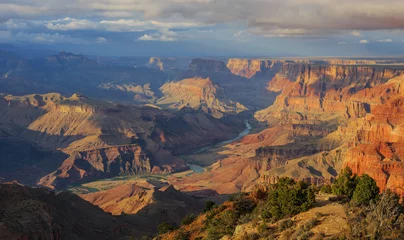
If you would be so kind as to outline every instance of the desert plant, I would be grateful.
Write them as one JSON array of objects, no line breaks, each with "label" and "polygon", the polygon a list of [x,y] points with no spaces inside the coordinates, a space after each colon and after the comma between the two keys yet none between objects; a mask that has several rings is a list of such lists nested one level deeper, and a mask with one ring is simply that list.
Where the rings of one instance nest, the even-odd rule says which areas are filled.
[{"label": "desert plant", "polygon": [[164,223],[159,224],[157,230],[158,230],[158,234],[161,235],[169,232],[174,230],[175,229],[174,225],[170,224],[166,222],[162,222]]},{"label": "desert plant", "polygon": [[356,186],[356,175],[353,174],[351,169],[349,168],[344,168],[338,176],[332,186],[332,193],[338,195],[344,195],[350,197],[348,198],[352,198],[352,196],[355,190]]},{"label": "desert plant", "polygon": [[210,200],[205,202],[205,207],[203,211],[204,212],[206,212],[212,210],[216,205],[216,203]]},{"label": "desert plant", "polygon": [[320,189],[320,191],[321,193],[330,194],[332,193],[332,190],[331,185],[328,184],[324,184]]},{"label": "desert plant", "polygon": [[182,220],[181,223],[181,225],[188,225],[192,223],[196,218],[196,215],[195,215],[191,213],[191,214],[186,215]]},{"label": "desert plant", "polygon": [[295,182],[294,180],[287,178],[281,178],[277,184],[275,184],[274,189],[269,192],[266,204],[267,209],[270,214],[272,218],[279,219],[285,216],[290,215],[294,215],[303,211],[307,211],[308,209],[312,207],[315,202],[315,196],[313,191],[307,183],[301,182]]},{"label": "desert plant", "polygon": [[369,175],[365,174],[359,177],[358,178],[357,183],[352,199],[355,203],[362,204],[367,204],[372,200],[376,198],[379,194],[379,188],[378,188],[376,183]]},{"label": "desert plant", "polygon": [[286,220],[281,220],[278,225],[278,227],[279,231],[283,231],[287,229],[292,227],[294,224],[292,220],[290,219],[284,219]]}]

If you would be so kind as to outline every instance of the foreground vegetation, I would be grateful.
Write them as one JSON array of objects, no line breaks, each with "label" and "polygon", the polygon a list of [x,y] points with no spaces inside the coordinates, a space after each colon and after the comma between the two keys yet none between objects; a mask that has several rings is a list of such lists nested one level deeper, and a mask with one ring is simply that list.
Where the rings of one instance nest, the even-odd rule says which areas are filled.
[{"label": "foreground vegetation", "polygon": [[[249,194],[239,193],[232,196],[224,204],[217,206],[212,202],[207,202],[205,211],[198,216],[191,215],[184,218],[180,227],[176,231],[174,226],[166,223],[159,226],[159,235],[156,239],[174,239],[178,240],[195,239],[205,239],[210,240],[223,239],[238,239],[242,240],[261,239],[404,239],[404,209],[400,202],[400,197],[388,190],[379,195],[379,189],[373,179],[367,175],[355,176],[350,169],[344,169],[332,185],[325,185],[319,188],[300,181],[295,181],[288,178],[282,178],[275,184],[257,186],[255,190]],[[327,200],[316,204],[316,196],[326,196]],[[340,209],[340,218],[329,218],[335,214],[335,209]],[[323,229],[319,225],[328,223],[329,222],[328,231],[319,231]],[[330,227],[340,228],[330,231]],[[339,223],[334,220],[339,219]],[[325,213],[332,210],[333,212]]]}]

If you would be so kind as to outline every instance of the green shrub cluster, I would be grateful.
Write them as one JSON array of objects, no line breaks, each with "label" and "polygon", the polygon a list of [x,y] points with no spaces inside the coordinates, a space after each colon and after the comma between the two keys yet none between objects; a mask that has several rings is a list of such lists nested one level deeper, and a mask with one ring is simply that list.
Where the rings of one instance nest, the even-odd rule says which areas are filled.
[{"label": "green shrub cluster", "polygon": [[286,216],[291,216],[307,210],[311,208],[315,202],[315,195],[309,184],[300,181],[296,183],[294,180],[287,178],[280,178],[278,183],[274,185],[272,190],[268,193],[267,199],[262,216],[264,218],[271,218],[275,220],[280,219]]},{"label": "green shrub cluster", "polygon": [[365,174],[361,175],[362,176],[357,176],[352,173],[351,169],[345,168],[340,174],[332,186],[332,193],[339,195],[347,196],[350,199],[357,204],[365,204],[365,205],[369,204],[371,200],[373,200],[377,198],[379,194],[379,189],[375,181],[369,175]]}]

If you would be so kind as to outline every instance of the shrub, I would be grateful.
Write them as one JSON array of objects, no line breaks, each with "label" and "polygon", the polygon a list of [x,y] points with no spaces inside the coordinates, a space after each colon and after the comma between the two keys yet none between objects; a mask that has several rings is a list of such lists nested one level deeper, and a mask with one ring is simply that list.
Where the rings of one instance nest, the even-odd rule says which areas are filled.
[{"label": "shrub", "polygon": [[352,198],[354,191],[356,187],[356,175],[353,175],[352,170],[349,168],[344,168],[339,175],[332,186],[332,193],[338,195],[345,195],[349,197],[350,198]]},{"label": "shrub", "polygon": [[283,231],[287,229],[292,227],[294,223],[293,222],[291,219],[284,219],[286,220],[281,220],[278,225],[279,231]]},{"label": "shrub", "polygon": [[303,211],[307,211],[315,202],[315,196],[313,191],[307,183],[301,182],[296,182],[291,179],[287,178],[281,178],[277,184],[275,184],[274,189],[269,192],[268,195],[266,206],[272,218],[279,219],[285,216],[290,215],[294,215]]},{"label": "shrub", "polygon": [[318,223],[318,220],[315,218],[313,218],[311,219],[303,225],[303,229],[306,231],[308,231],[315,227]]},{"label": "shrub", "polygon": [[365,174],[358,178],[357,183],[355,190],[353,194],[353,201],[359,204],[367,204],[372,200],[376,198],[379,194],[379,188],[378,188],[376,183],[369,175]]},{"label": "shrub", "polygon": [[162,222],[164,223],[159,224],[157,230],[158,230],[158,234],[161,235],[169,232],[174,230],[176,228],[173,225],[166,222]]},{"label": "shrub", "polygon": [[191,235],[187,232],[183,232],[182,230],[180,231],[174,236],[174,240],[189,240],[190,236]]},{"label": "shrub", "polygon": [[259,234],[255,233],[251,233],[247,235],[245,235],[240,239],[243,240],[256,240],[260,239],[260,238]]},{"label": "shrub", "polygon": [[251,214],[247,214],[243,215],[239,218],[238,223],[239,224],[243,224],[248,223],[254,219],[254,216]]},{"label": "shrub", "polygon": [[308,240],[314,236],[314,233],[310,231],[306,231],[308,232],[304,232],[299,238],[301,240]]},{"label": "shrub", "polygon": [[323,214],[320,212],[316,212],[315,214],[317,218],[319,218],[323,217]]},{"label": "shrub", "polygon": [[195,215],[191,213],[191,214],[186,215],[182,220],[181,223],[181,225],[188,225],[192,223],[196,218],[196,216]]},{"label": "shrub", "polygon": [[250,213],[255,209],[256,205],[256,203],[250,199],[246,198],[244,198],[237,200],[234,204],[234,208],[237,213],[237,214],[242,215]]},{"label": "shrub", "polygon": [[205,202],[205,207],[203,211],[206,212],[211,210],[215,207],[216,203],[210,200]]},{"label": "shrub", "polygon": [[237,224],[238,216],[234,211],[228,210],[230,211],[226,211],[219,215],[215,218],[213,218],[209,221],[205,222],[208,234],[207,239],[219,239],[223,237],[225,235],[232,235]]},{"label": "shrub", "polygon": [[323,185],[320,189],[320,191],[321,193],[330,194],[332,193],[332,190],[331,185],[327,184]]},{"label": "shrub", "polygon": [[380,198],[374,201],[370,201],[370,205],[362,205],[359,207],[352,207],[348,210],[353,213],[350,214],[348,220],[350,231],[346,235],[353,239],[362,239],[366,238],[371,239],[404,239],[404,216],[403,206],[400,203],[400,197],[388,190],[381,195]]},{"label": "shrub", "polygon": [[230,201],[236,201],[242,199],[245,195],[245,193],[241,192],[237,192],[239,193],[235,193],[231,195],[230,196],[228,199]]}]

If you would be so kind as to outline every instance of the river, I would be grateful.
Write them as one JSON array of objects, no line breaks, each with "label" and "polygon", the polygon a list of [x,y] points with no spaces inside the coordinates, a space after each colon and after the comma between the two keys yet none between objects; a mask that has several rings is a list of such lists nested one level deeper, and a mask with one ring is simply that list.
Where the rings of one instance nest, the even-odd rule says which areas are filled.
[{"label": "river", "polygon": [[[216,144],[208,146],[206,146],[193,153],[194,154],[199,154],[207,151],[213,148],[220,147],[231,143],[240,139],[249,134],[252,128],[248,120],[246,120],[245,125],[246,126],[244,130],[241,132],[234,138],[220,142]],[[190,167],[190,169],[194,171],[194,173],[201,173],[205,171],[205,169],[201,166],[193,164],[188,164],[186,165]]]}]

